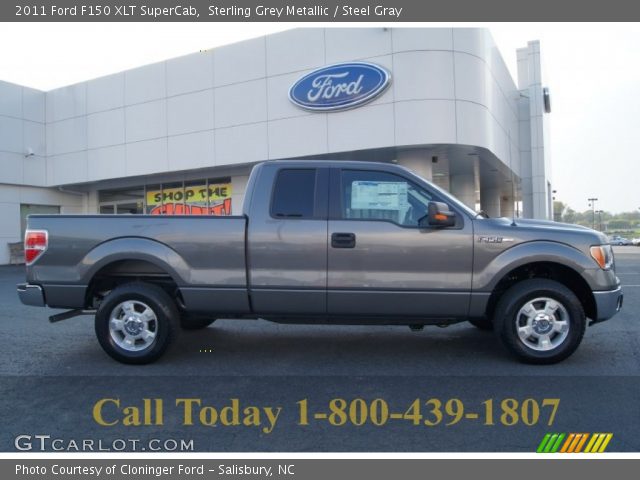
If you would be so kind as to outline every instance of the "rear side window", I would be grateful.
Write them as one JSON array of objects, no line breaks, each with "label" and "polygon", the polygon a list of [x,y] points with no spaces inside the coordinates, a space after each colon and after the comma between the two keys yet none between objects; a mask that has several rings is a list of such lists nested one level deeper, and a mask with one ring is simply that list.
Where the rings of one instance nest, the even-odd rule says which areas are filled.
[{"label": "rear side window", "polygon": [[276,182],[272,201],[271,212],[272,216],[279,218],[314,218],[314,206],[316,186],[316,169],[285,169],[279,171]]}]

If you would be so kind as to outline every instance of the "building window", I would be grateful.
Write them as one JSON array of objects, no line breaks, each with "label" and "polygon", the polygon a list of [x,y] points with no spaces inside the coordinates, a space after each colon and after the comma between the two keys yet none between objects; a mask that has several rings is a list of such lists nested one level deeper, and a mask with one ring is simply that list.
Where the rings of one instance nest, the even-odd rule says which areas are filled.
[{"label": "building window", "polygon": [[99,191],[99,213],[104,214],[123,214],[132,213],[158,215],[232,215],[232,187],[230,178],[211,179],[148,185],[126,189]]},{"label": "building window", "polygon": [[185,182],[185,213],[193,215],[208,215],[208,202],[207,187],[206,183],[201,180],[195,180],[197,181]]},{"label": "building window", "polygon": [[144,187],[132,187],[132,188],[109,190],[99,192],[100,213],[135,214],[140,214],[144,213]]},{"label": "building window", "polygon": [[209,209],[208,214],[213,215],[231,215],[232,211],[232,185],[230,179],[221,182],[220,179],[207,179],[207,191],[208,207]]},{"label": "building window", "polygon": [[162,184],[156,184],[154,185],[147,185],[145,188],[145,214],[152,214],[154,210],[159,206],[162,206]]},{"label": "building window", "polygon": [[153,215],[181,215],[185,214],[184,205],[184,186],[182,182],[175,182],[177,183],[162,184],[161,190],[148,192],[146,196],[148,204],[150,200],[154,201],[154,205],[150,212]]}]

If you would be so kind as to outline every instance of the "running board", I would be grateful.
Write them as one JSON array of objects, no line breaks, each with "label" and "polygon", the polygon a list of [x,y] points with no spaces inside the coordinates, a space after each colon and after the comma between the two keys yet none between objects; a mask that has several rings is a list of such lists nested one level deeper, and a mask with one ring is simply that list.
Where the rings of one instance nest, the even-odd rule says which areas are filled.
[{"label": "running board", "polygon": [[49,317],[49,322],[54,323],[68,319],[78,316],[85,315],[93,315],[97,311],[93,310],[75,309],[53,315]]}]

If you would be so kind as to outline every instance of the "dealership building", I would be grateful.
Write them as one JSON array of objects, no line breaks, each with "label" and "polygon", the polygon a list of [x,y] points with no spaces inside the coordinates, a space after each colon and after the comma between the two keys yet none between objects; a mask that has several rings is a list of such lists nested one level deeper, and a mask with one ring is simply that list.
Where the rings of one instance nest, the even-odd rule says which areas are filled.
[{"label": "dealership building", "polygon": [[[250,170],[258,162],[273,159],[348,159],[398,163],[448,190],[472,208],[485,210],[490,216],[552,217],[551,176],[547,139],[549,97],[542,80],[539,42],[534,41],[517,51],[517,81],[512,78],[488,30],[480,28],[378,28],[297,29],[203,51],[45,92],[0,81],[0,264],[10,263],[10,246],[21,240],[27,213],[180,214],[239,214]],[[366,72],[349,80],[353,66],[383,72],[384,81],[374,89],[368,88]],[[308,98],[319,99],[318,108],[300,101],[293,87],[303,78],[308,82]],[[336,98],[345,102],[331,105]]]}]

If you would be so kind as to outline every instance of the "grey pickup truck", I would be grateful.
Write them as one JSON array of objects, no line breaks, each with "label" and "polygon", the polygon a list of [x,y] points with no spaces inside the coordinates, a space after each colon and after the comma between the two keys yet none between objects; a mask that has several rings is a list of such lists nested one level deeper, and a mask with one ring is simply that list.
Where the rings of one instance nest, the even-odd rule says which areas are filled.
[{"label": "grey pickup truck", "polygon": [[241,216],[59,215],[30,215],[25,236],[27,283],[17,286],[23,304],[70,309],[49,318],[53,322],[81,314],[95,314],[95,329],[100,345],[113,358],[124,363],[149,363],[162,355],[180,328],[202,329],[218,318],[265,319],[283,323],[402,325],[418,330],[427,325],[445,326],[467,320],[480,329],[493,329],[509,351],[524,362],[546,364],[561,361],[577,350],[587,326],[610,318],[621,308],[623,296],[608,239],[600,232],[573,225],[521,219],[487,218],[405,168],[392,164],[346,161],[269,161],[253,167]]}]

